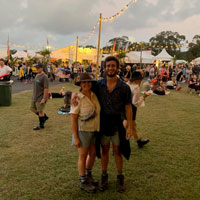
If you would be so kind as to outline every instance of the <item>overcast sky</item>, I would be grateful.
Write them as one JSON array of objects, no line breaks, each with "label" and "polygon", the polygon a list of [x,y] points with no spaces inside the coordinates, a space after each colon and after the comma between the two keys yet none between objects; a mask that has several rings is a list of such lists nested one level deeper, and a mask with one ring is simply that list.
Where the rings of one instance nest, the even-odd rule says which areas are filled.
[{"label": "overcast sky", "polygon": [[[99,13],[102,13],[103,17],[109,17],[120,11],[120,9],[130,2],[130,0],[0,0],[0,47],[1,49],[6,47],[6,43],[9,33],[10,42],[22,45],[32,45],[32,48],[37,48],[46,45],[46,38],[48,38],[50,45],[59,48],[61,48],[71,44],[76,39],[76,35],[81,40],[88,36],[93,27],[96,23],[99,17]],[[101,47],[105,46],[109,39],[116,37],[125,35],[138,42],[143,41],[148,42],[151,37],[154,36],[160,32],[169,30],[177,32],[186,36],[187,40],[191,41],[193,36],[200,33],[200,0],[138,0],[137,3],[131,4],[121,17],[117,17],[111,22],[102,22]],[[98,30],[97,28],[93,36],[86,44],[97,46]],[[12,44],[10,48],[14,48]]]}]

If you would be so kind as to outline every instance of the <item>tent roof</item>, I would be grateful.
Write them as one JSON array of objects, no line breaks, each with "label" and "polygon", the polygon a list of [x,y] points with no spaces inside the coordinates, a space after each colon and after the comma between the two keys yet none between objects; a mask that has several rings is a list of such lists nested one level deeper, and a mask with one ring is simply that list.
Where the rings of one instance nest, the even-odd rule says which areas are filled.
[{"label": "tent roof", "polygon": [[27,56],[27,53],[23,51],[17,51],[13,56],[13,57],[18,58],[25,58],[26,60]]},{"label": "tent roof", "polygon": [[[132,51],[126,54],[126,60],[125,58],[126,63],[140,63],[140,52],[136,51]],[[153,63],[154,57],[154,56],[149,53],[148,53],[144,51],[142,53],[142,63],[144,63],[148,64]]]},{"label": "tent roof", "polygon": [[161,53],[154,57],[155,59],[156,60],[172,60],[173,57],[168,54],[165,48],[160,52]]}]

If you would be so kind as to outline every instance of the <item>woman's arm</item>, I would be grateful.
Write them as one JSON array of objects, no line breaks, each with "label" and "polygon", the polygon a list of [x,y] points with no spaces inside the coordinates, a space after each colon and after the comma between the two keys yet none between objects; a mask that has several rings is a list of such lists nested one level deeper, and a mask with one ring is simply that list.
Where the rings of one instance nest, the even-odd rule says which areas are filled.
[{"label": "woman's arm", "polygon": [[80,141],[78,135],[78,114],[71,114],[72,129],[72,130],[74,137],[74,145],[78,148],[79,148],[81,144],[80,145]]}]

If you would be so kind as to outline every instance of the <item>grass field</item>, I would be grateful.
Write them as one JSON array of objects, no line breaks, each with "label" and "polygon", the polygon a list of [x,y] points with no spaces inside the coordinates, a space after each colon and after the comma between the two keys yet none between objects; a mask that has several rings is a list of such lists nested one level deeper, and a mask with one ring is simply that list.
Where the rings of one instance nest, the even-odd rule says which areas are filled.
[{"label": "grass field", "polygon": [[[113,156],[111,153],[108,174],[109,172],[109,190],[102,193],[90,194],[80,191],[79,186],[79,178],[77,170],[77,152],[75,148],[71,146],[71,140],[72,134],[69,115],[61,115],[57,114],[58,109],[63,105],[63,99],[55,99],[48,102],[46,109],[49,119],[45,125],[45,129],[36,132],[31,129],[38,123],[36,115],[32,114],[29,110],[32,92],[26,92],[13,95],[13,102],[11,107],[0,107],[0,200],[90,200],[94,199],[101,200],[177,200],[200,200],[200,97],[194,94],[188,94],[185,87],[180,92],[173,91],[167,96],[150,96],[146,101],[146,106],[138,110],[137,119],[138,130],[140,135],[144,138],[150,138],[150,143],[142,149],[139,149],[133,139],[131,141],[132,153],[129,161],[124,160],[124,172],[125,176],[126,192],[122,194],[117,193],[115,188],[116,176],[117,175]],[[95,178],[99,180],[101,175],[100,160],[97,159],[93,171]],[[53,91],[58,91],[64,85],[67,90],[77,91],[76,87],[70,83],[61,85],[50,88]]]}]

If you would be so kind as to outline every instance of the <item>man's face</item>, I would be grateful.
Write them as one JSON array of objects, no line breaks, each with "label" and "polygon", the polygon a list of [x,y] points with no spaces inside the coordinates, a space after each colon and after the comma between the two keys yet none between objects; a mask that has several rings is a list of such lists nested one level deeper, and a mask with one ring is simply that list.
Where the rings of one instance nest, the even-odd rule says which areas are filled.
[{"label": "man's face", "polygon": [[110,61],[106,62],[106,64],[105,71],[107,76],[110,77],[115,77],[116,76],[118,71],[117,64],[115,61]]},{"label": "man's face", "polygon": [[42,73],[43,69],[44,68],[37,68],[37,72],[38,74]]}]

